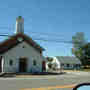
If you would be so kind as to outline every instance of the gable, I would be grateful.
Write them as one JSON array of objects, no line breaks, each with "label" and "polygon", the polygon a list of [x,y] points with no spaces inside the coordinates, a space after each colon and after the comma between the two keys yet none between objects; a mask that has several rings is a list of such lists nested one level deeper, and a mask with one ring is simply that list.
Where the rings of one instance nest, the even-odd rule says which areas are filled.
[{"label": "gable", "polygon": [[17,57],[19,58],[20,57],[25,57],[34,56],[32,55],[36,56],[41,54],[34,48],[24,41],[23,42],[18,44],[12,48],[8,50],[8,51],[3,54],[3,55],[7,56],[11,56],[10,57],[12,56]]},{"label": "gable", "polygon": [[20,33],[19,33],[15,35],[10,37],[10,38],[6,40],[0,44],[0,54],[2,54],[10,49],[14,47],[20,43],[24,42],[23,41],[27,43],[34,48],[39,52],[41,53],[44,49],[45,48],[43,48],[34,41],[29,37],[27,35]]}]

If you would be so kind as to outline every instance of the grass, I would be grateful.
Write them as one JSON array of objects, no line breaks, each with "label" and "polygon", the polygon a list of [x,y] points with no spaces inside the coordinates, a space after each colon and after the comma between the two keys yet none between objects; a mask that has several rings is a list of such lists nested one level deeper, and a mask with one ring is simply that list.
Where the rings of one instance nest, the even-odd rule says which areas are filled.
[{"label": "grass", "polygon": [[81,71],[90,72],[90,69],[81,69],[83,70],[79,70]]},{"label": "grass", "polygon": [[63,70],[66,72],[80,72],[78,71],[90,72],[90,69],[81,69],[79,70]]}]

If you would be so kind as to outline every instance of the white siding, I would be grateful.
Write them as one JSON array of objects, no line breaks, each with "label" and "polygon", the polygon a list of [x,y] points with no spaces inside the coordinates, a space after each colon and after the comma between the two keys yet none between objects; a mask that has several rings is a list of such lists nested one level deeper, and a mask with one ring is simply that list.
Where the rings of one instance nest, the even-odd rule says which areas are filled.
[{"label": "white siding", "polygon": [[[25,42],[23,42],[19,44],[15,47],[8,51],[3,55],[4,59],[4,64],[3,71],[6,72],[18,72],[19,70],[19,58],[24,57],[26,57],[28,60],[27,59],[28,63],[27,68],[27,72],[29,72],[37,70],[40,72],[42,71],[42,62],[43,58],[42,57],[38,51],[36,51],[36,49],[29,45]],[[33,60],[36,60],[37,64],[36,66],[33,66]],[[13,60],[13,64],[11,67],[9,64],[10,60]],[[24,45],[24,49],[23,47]],[[34,69],[36,70],[33,70]]]}]

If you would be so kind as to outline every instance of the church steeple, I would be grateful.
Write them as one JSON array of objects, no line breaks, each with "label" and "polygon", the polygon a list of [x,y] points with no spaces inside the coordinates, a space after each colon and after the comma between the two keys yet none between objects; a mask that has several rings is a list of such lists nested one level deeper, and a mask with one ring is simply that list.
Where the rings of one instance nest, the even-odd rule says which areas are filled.
[{"label": "church steeple", "polygon": [[18,16],[16,19],[16,29],[15,33],[24,33],[24,18],[23,20],[22,16]]}]

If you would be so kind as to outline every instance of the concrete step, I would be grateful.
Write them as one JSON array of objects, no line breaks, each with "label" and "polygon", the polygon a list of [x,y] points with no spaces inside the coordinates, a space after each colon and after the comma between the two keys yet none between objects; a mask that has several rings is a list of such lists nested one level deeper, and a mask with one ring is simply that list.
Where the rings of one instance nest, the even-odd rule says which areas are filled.
[{"label": "concrete step", "polygon": [[5,77],[3,78],[8,77],[15,77],[17,75],[14,73],[2,73],[0,76],[1,77]]},{"label": "concrete step", "polygon": [[3,72],[1,74],[0,72],[0,77],[2,77],[6,74]]}]

